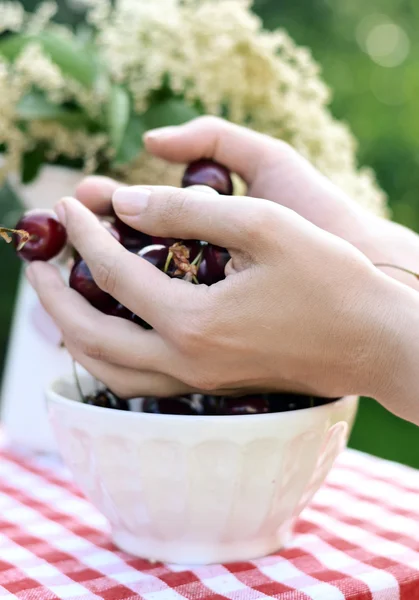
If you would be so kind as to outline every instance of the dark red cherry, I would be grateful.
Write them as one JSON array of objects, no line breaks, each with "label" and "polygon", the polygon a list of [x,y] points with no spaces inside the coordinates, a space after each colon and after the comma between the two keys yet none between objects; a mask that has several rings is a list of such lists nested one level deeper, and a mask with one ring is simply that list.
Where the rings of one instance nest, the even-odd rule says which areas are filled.
[{"label": "dark red cherry", "polygon": [[[59,222],[54,213],[46,210],[35,209],[24,214],[14,229],[23,230],[30,234],[30,238],[21,249],[17,251],[18,255],[26,261],[47,261],[57,256],[63,250],[67,240],[67,235],[64,226]],[[16,248],[18,248],[20,240],[18,236],[14,236],[14,243]]]},{"label": "dark red cherry", "polygon": [[128,320],[132,320],[133,313],[123,305],[120,303],[118,303],[113,306],[111,306],[109,312],[106,313],[110,316],[113,316],[121,318]]},{"label": "dark red cherry", "polygon": [[205,246],[203,252],[203,258],[199,268],[197,277],[199,282],[207,285],[211,285],[225,279],[225,267],[230,259],[230,256],[227,250],[223,248],[209,244],[210,245]]},{"label": "dark red cherry", "polygon": [[203,411],[205,415],[215,415],[219,414],[219,404],[220,398],[215,396],[209,395],[204,395],[202,398],[203,407]]},{"label": "dark red cherry", "polygon": [[314,406],[320,406],[332,403],[342,399],[343,398],[329,398],[317,397],[313,397],[314,402]]},{"label": "dark red cherry", "polygon": [[169,251],[167,246],[159,244],[154,244],[145,247],[138,251],[138,256],[146,260],[159,269],[163,271],[166,265],[168,257]]},{"label": "dark red cherry", "polygon": [[249,396],[237,397],[222,397],[219,402],[218,413],[222,415],[246,415],[266,413],[269,412],[269,403],[267,399],[264,395],[247,395]]},{"label": "dark red cherry", "polygon": [[170,247],[160,244],[155,244],[145,247],[138,251],[138,256],[146,260],[171,277],[176,277],[183,278],[188,268],[198,256],[201,249],[201,244],[197,241],[186,241],[184,242],[177,242]]},{"label": "dark red cherry", "polygon": [[147,330],[151,330],[153,329],[152,326],[142,319],[137,315],[133,313],[131,313],[131,321]]},{"label": "dark red cherry", "polygon": [[200,251],[202,247],[202,243],[197,240],[181,240],[173,238],[165,238],[153,236],[152,239],[152,245],[162,245],[168,248],[168,249],[177,244],[181,244],[189,250],[189,260],[192,261],[196,258]]},{"label": "dark red cherry", "polygon": [[268,399],[270,408],[270,412],[284,412],[304,409],[314,407],[316,404],[316,397],[289,393],[284,393],[282,394],[268,394],[266,395]]},{"label": "dark red cherry", "polygon": [[90,405],[96,406],[104,408],[108,408],[127,411],[129,410],[129,405],[127,401],[118,397],[114,394],[108,389],[107,389],[96,392],[98,393],[90,395],[84,399],[84,403]]},{"label": "dark red cherry", "polygon": [[175,238],[166,238],[162,237],[152,236],[151,238],[152,242],[150,242],[154,245],[156,244],[165,246],[168,248],[174,244],[178,241],[180,241]]},{"label": "dark red cherry", "polygon": [[161,398],[150,397],[145,399],[143,405],[143,412],[157,414],[180,415],[200,415],[203,413],[202,404],[193,400],[189,397],[177,396]]},{"label": "dark red cherry", "polygon": [[112,306],[107,314],[113,316],[125,319],[133,322],[141,326],[146,329],[152,329],[152,327],[146,323],[146,322],[120,303],[118,303],[114,306]]},{"label": "dark red cherry", "polygon": [[228,195],[233,195],[233,184],[230,172],[226,167],[210,159],[202,159],[191,163],[186,169],[182,181],[182,187],[186,188],[195,185],[204,185],[216,190],[219,194]]},{"label": "dark red cherry", "polygon": [[69,281],[70,287],[80,293],[89,303],[102,312],[109,314],[114,309],[118,302],[108,294],[98,287],[93,278],[89,268],[84,260],[80,260],[75,263],[71,271]]},{"label": "dark red cherry", "polygon": [[123,246],[128,249],[138,248],[142,248],[146,246],[151,244],[151,237],[146,234],[133,229],[126,224],[116,216],[114,222],[114,227],[120,236],[120,240]]}]

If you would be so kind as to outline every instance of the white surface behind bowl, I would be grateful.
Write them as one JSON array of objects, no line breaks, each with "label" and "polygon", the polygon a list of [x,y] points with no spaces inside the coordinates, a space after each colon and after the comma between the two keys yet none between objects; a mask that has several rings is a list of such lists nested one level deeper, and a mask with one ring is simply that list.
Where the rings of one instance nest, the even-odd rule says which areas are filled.
[{"label": "white surface behind bowl", "polygon": [[[204,417],[133,413],[88,406],[74,400],[78,397],[72,379],[58,379],[47,392],[49,412],[62,454],[77,483],[92,502],[110,521],[114,543],[129,553],[146,558],[175,563],[197,564],[249,560],[278,550],[290,539],[295,519],[324,480],[340,450],[345,446],[357,409],[357,398],[349,397],[334,403],[310,409],[265,415]],[[83,379],[83,387],[88,393],[94,384],[88,379]]]}]

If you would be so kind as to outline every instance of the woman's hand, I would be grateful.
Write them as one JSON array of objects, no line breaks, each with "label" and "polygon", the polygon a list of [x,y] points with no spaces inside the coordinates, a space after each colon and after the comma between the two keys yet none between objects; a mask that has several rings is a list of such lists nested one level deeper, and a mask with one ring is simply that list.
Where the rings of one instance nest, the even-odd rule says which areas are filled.
[{"label": "woman's hand", "polygon": [[[186,163],[205,157],[214,159],[241,176],[248,186],[248,194],[253,197],[267,199],[290,208],[316,225],[349,241],[356,246],[362,246],[365,238],[371,231],[368,213],[363,210],[343,192],[333,184],[288,144],[215,117],[201,117],[181,126],[164,128],[148,132],[144,139],[147,150],[154,155],[171,162]],[[104,177],[87,177],[77,189],[76,197],[97,214],[109,213],[113,193],[121,184]]]},{"label": "woman's hand", "polygon": [[197,390],[221,393],[243,393],[254,390],[299,392],[335,397],[351,393],[376,395],[381,391],[377,373],[389,372],[397,363],[387,364],[390,335],[395,329],[393,283],[375,269],[363,255],[348,243],[318,228],[288,209],[263,199],[218,196],[190,190],[133,187],[119,189],[112,200],[116,212],[128,225],[150,234],[187,239],[202,239],[228,248],[232,257],[225,280],[210,287],[170,278],[142,259],[124,249],[100,224],[90,211],[75,199],[65,199],[57,207],[57,213],[67,228],[69,240],[86,260],[98,285],[154,327],[154,331],[146,331],[135,324],[99,313],[74,291],[68,288],[52,265],[32,263],[27,274],[42,302],[61,330],[67,347],[77,361],[119,395],[129,397],[141,395],[166,395]]},{"label": "woman's hand", "polygon": [[[159,129],[145,134],[145,146],[150,153],[173,162],[187,163],[205,156],[217,160],[241,176],[248,185],[248,192],[251,196],[265,198],[290,208],[319,227],[348,241],[360,250],[374,263],[392,263],[415,271],[419,271],[419,237],[408,229],[374,215],[361,207],[330,181],[286,143],[235,125],[214,117],[201,117],[183,126]],[[102,213],[110,210],[113,191],[121,184],[106,178],[90,177],[84,180],[77,190],[77,197],[95,212]],[[385,269],[386,273],[419,291],[419,282],[414,278],[393,269]]]}]

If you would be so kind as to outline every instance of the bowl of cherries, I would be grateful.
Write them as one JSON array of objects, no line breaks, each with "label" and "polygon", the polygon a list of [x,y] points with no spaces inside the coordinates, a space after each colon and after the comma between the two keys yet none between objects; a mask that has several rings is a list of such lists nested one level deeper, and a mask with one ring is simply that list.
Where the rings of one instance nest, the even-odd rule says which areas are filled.
[{"label": "bowl of cherries", "polygon": [[[79,377],[73,375],[54,381],[46,392],[50,417],[62,455],[83,492],[109,520],[115,544],[129,553],[149,559],[188,564],[203,564],[254,559],[280,549],[291,538],[294,522],[326,477],[337,455],[346,444],[357,411],[357,397],[329,399],[285,393],[258,394],[236,397],[197,394],[169,397],[121,398],[85,374]],[[103,221],[103,226],[128,250],[138,255],[138,260],[146,260],[170,277],[182,278],[194,285],[215,285],[225,278],[225,267],[230,257],[227,250],[202,241],[155,238],[130,228],[116,217]],[[50,212],[37,210],[26,213],[18,223],[14,235],[18,254],[25,260],[50,260],[60,255],[68,245],[65,229]],[[147,323],[100,289],[94,280],[85,261],[73,249],[68,283],[97,309],[111,316],[129,320],[141,327],[150,328]],[[200,160],[186,167],[182,187],[204,186],[220,194],[232,195],[233,190],[232,176],[224,166],[209,160]]]}]

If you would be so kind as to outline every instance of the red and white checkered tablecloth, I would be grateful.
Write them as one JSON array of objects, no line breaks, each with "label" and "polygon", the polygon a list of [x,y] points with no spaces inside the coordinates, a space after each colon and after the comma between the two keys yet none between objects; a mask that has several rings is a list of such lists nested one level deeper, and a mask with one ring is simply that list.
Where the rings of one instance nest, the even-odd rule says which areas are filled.
[{"label": "red and white checkered tablecloth", "polygon": [[419,600],[419,472],[352,451],[346,451],[312,504],[303,512],[292,544],[280,553],[258,560],[233,564],[194,568],[159,564],[131,557],[115,549],[109,540],[105,520],[82,496],[73,485],[65,469],[55,460],[13,453],[3,448],[0,452],[0,598],[19,598],[23,600],[54,599],[87,599],[126,600],[134,597],[149,600],[253,600],[271,598],[282,600]]}]

